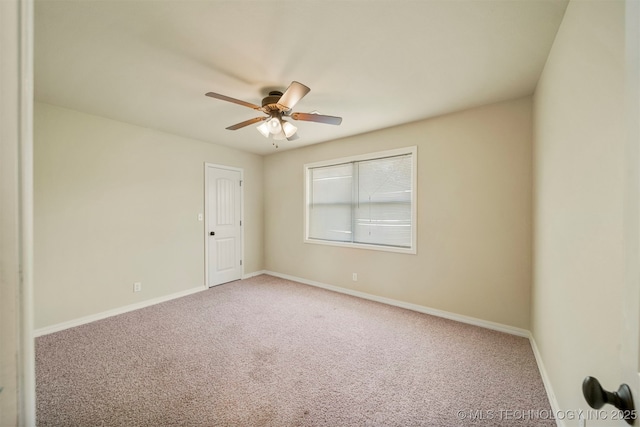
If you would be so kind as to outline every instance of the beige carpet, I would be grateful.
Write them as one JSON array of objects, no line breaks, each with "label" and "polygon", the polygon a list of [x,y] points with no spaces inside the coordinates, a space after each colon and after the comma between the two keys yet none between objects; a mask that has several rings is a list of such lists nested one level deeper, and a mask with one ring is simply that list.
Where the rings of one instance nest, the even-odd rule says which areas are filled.
[{"label": "beige carpet", "polygon": [[517,337],[262,275],[251,279],[226,284],[193,295],[38,338],[36,344],[37,412],[38,426],[467,426],[553,426],[551,411],[528,339]]}]

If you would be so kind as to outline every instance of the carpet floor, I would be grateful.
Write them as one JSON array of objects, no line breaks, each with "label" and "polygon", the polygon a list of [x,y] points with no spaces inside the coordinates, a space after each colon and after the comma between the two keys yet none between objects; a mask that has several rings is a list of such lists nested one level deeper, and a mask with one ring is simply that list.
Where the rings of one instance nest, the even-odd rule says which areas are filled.
[{"label": "carpet floor", "polygon": [[554,426],[550,407],[530,344],[527,339],[320,289],[266,275],[222,285],[192,295],[37,338],[36,343],[37,426],[455,426]]}]

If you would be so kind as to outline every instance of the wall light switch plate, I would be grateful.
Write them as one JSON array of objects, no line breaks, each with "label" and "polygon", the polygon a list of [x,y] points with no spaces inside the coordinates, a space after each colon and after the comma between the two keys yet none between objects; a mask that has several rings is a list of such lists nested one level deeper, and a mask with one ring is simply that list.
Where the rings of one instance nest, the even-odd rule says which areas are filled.
[{"label": "wall light switch plate", "polygon": [[200,213],[198,215],[198,221],[203,221],[203,215],[204,214]]}]

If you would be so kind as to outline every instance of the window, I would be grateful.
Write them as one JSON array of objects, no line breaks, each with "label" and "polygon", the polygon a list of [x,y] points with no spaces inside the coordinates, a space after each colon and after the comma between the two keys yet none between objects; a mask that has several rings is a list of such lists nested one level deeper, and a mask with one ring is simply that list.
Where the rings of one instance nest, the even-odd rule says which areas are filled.
[{"label": "window", "polygon": [[306,186],[305,209],[306,221],[305,242],[346,246],[411,253],[416,253],[416,212],[415,193],[416,171],[416,146],[402,149],[305,165]]}]

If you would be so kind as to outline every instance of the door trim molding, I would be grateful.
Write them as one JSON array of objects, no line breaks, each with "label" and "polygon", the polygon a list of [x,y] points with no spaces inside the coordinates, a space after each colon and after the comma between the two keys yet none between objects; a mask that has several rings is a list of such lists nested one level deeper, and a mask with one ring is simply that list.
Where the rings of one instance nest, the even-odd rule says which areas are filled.
[{"label": "door trim molding", "polygon": [[241,184],[240,189],[240,218],[242,226],[240,228],[241,256],[242,261],[241,270],[241,278],[244,278],[245,266],[245,255],[244,228],[245,224],[244,219],[244,169],[225,165],[205,162],[203,171],[204,187],[204,228],[203,232],[204,246],[204,285],[205,289],[209,289],[209,268],[208,264],[209,256],[209,241],[208,237],[209,223],[209,217],[208,213],[209,205],[209,187],[207,173],[207,169],[211,167],[212,168],[221,169],[239,172]]},{"label": "door trim molding", "polygon": [[[35,360],[33,333],[33,128],[33,0],[0,1],[0,45],[3,55],[0,67],[0,92],[4,93],[0,100],[0,152],[0,181],[2,185],[0,192],[0,233],[4,237],[0,249],[0,262],[3,268],[2,280],[3,294],[16,305],[2,315],[3,326],[12,329],[11,350],[15,357],[15,373],[13,366],[7,369],[7,375],[13,379],[5,384],[0,411],[5,413],[0,422],[13,422],[21,426],[36,425]],[[1,380],[6,378],[3,373]]]}]

